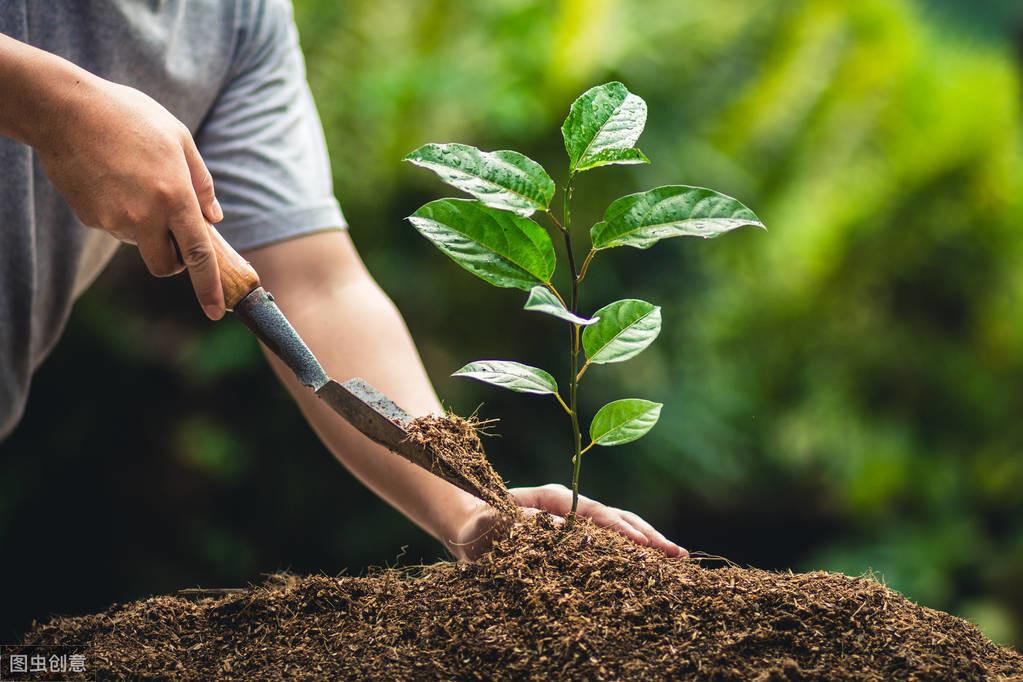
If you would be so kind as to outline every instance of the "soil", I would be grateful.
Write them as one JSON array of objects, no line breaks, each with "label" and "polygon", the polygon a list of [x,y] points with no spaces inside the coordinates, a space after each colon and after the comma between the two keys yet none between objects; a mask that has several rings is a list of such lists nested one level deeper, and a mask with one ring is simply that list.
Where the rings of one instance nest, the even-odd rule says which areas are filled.
[{"label": "soil", "polygon": [[382,570],[364,577],[278,577],[264,585],[218,598],[159,597],[118,607],[96,616],[57,619],[30,632],[26,644],[85,644],[92,670],[113,678],[147,675],[188,679],[270,679],[289,677],[313,679],[757,679],[764,680],[1023,679],[1023,656],[992,644],[972,625],[956,617],[917,605],[872,579],[825,573],[792,574],[731,567],[705,568],[692,561],[671,560],[583,520],[568,534],[543,515],[518,522],[488,555],[474,563],[442,563],[416,568]]},{"label": "soil", "polygon": [[418,444],[427,444],[434,459],[431,469],[445,478],[450,478],[445,472],[455,472],[468,483],[474,493],[505,516],[514,517],[518,515],[518,508],[512,500],[503,480],[487,459],[479,436],[491,422],[483,421],[473,417],[467,419],[453,414],[442,416],[429,415],[415,419],[403,425],[408,435],[408,439]]},{"label": "soil", "polygon": [[[994,644],[965,620],[915,604],[871,578],[824,573],[780,573],[726,566],[705,567],[697,560],[671,559],[582,519],[568,533],[545,514],[528,518],[515,514],[490,552],[474,563],[450,563],[373,571],[364,577],[274,576],[264,584],[203,598],[159,597],[115,607],[99,615],[56,619],[29,632],[25,645],[83,645],[91,674],[100,679],[151,677],[182,679],[506,679],[557,680],[676,679],[768,680],[1023,679],[1023,656]],[[507,503],[507,488],[482,455],[475,423],[449,418],[420,419],[412,432],[445,449],[499,505]]]}]

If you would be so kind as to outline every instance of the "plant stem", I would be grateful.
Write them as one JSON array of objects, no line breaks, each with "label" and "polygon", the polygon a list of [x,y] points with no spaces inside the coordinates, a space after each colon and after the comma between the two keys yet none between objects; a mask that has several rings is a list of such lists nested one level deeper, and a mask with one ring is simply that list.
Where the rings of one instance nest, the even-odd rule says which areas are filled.
[{"label": "plant stem", "polygon": [[[577,394],[578,382],[580,342],[579,325],[571,323],[571,352],[569,394],[569,412],[573,433],[573,448],[572,503],[571,510],[566,520],[566,530],[570,530],[574,522],[578,505],[579,480],[582,454],[581,435],[579,424]],[[579,272],[576,265],[570,227],[571,223],[570,204],[573,190],[572,185],[574,175],[570,174],[566,187],[564,201],[564,220],[562,228],[570,271],[572,287],[570,302],[570,309],[573,314],[578,314],[579,298]]]},{"label": "plant stem", "polygon": [[559,230],[563,232],[565,231],[565,227],[558,220],[554,213],[548,209],[546,213],[550,219]]},{"label": "plant stem", "polygon": [[572,506],[566,521],[566,529],[570,530],[574,522],[578,505],[579,491],[579,481],[582,455],[581,444],[581,432],[579,427],[577,393],[578,385],[577,374],[579,346],[579,326],[572,324],[572,355],[570,385],[570,415],[573,432],[573,471],[571,489],[572,487]]},{"label": "plant stem", "polygon": [[578,279],[579,283],[581,283],[585,277],[587,273],[590,264],[592,260],[596,253],[596,249],[591,248],[584,260],[581,267],[579,272]]},{"label": "plant stem", "polygon": [[551,285],[547,285],[547,289],[557,298],[560,303],[564,306],[566,305],[564,300],[558,291]]},{"label": "plant stem", "polygon": [[576,375],[577,379],[577,383],[585,373],[590,364],[589,360],[583,364],[583,366]]}]

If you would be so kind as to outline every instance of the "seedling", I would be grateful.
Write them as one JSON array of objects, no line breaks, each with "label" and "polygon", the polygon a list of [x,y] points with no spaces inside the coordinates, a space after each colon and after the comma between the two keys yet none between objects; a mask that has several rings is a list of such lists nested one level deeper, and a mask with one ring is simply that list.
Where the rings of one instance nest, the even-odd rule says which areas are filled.
[{"label": "seedling", "polygon": [[[649,163],[649,159],[635,145],[646,123],[647,103],[616,81],[589,89],[574,102],[561,128],[569,160],[560,221],[550,208],[557,187],[542,166],[514,150],[487,152],[462,144],[428,144],[410,153],[405,160],[436,172],[445,182],[475,197],[475,200],[446,198],[427,203],[408,218],[412,226],[459,265],[492,285],[528,291],[525,309],[540,312],[568,323],[570,331],[567,401],[553,376],[545,370],[508,360],[483,360],[467,364],[452,375],[467,377],[519,392],[551,395],[568,415],[572,433],[572,507],[566,524],[570,527],[577,509],[582,458],[593,446],[619,446],[642,438],[658,421],[663,404],[637,398],[618,399],[601,407],[589,423],[589,443],[583,448],[577,389],[590,366],[628,361],[654,342],[661,329],[661,307],[636,299],[616,300],[587,316],[579,313],[580,288],[598,252],[622,246],[645,249],[665,238],[687,236],[711,238],[744,226],[765,227],[754,213],[735,199],[702,187],[670,185],[622,197],[610,203],[602,220],[589,228],[590,248],[577,267],[571,211],[574,181],[578,174],[601,166]],[[548,232],[530,217],[542,212],[564,240],[571,289],[567,302],[552,282],[556,261],[554,246]]]}]

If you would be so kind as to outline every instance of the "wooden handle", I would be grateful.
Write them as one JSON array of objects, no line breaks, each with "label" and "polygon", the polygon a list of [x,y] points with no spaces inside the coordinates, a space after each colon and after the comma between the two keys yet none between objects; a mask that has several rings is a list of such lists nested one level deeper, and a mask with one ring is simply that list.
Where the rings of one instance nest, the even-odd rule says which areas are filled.
[{"label": "wooden handle", "polygon": [[213,226],[209,224],[209,229],[219,270],[226,308],[230,311],[248,294],[261,285],[259,276],[249,263],[230,246]]}]

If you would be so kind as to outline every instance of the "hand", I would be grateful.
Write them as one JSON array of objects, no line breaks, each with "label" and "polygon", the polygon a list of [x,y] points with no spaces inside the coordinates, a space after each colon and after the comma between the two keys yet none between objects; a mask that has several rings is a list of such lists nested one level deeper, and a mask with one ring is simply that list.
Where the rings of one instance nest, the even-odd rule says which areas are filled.
[{"label": "hand", "polygon": [[[687,550],[670,541],[640,517],[634,513],[604,505],[580,495],[577,512],[580,516],[589,518],[599,526],[610,528],[638,544],[659,549],[670,557],[688,557]],[[481,501],[448,547],[461,559],[473,560],[489,549],[495,539],[499,516],[493,508]],[[546,511],[562,522],[571,510],[572,491],[560,484],[550,484],[538,487],[516,488],[509,490],[515,500],[528,516]]]},{"label": "hand", "polygon": [[215,196],[212,179],[187,128],[157,102],[139,91],[84,73],[64,100],[61,119],[52,123],[34,145],[49,179],[85,225],[106,231],[125,243],[136,244],[150,272],[159,278],[175,275],[187,267],[198,299],[208,317],[215,320],[224,316],[224,302],[219,272],[206,222],[219,222],[224,216]]}]

